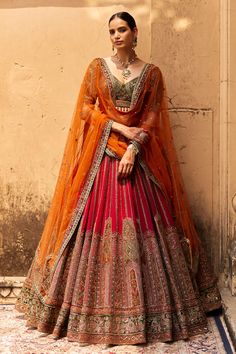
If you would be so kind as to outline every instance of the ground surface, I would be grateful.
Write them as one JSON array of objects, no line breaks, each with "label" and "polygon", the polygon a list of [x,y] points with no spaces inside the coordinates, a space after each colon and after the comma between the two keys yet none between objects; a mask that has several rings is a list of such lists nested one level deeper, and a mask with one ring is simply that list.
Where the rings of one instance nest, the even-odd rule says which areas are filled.
[{"label": "ground surface", "polygon": [[0,353],[29,354],[49,354],[54,353],[59,354],[63,353],[100,354],[106,353],[111,354],[115,353],[126,354],[131,354],[135,353],[140,354],[150,353],[157,354],[201,354],[205,353],[216,354],[233,353],[224,322],[220,316],[216,322],[215,318],[209,318],[209,333],[197,336],[188,341],[180,341],[172,344],[154,343],[147,345],[128,345],[116,346],[105,348],[101,345],[92,345],[85,347],[79,347],[79,344],[74,342],[68,342],[66,338],[56,340],[35,330],[29,329],[25,326],[25,321],[20,313],[15,310],[13,305],[0,305]]}]

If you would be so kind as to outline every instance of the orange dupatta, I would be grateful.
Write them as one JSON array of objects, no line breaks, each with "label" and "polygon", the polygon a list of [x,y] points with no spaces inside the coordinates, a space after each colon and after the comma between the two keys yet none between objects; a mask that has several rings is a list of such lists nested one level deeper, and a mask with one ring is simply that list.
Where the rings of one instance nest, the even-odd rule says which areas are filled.
[{"label": "orange dupatta", "polygon": [[111,74],[105,64],[103,59],[97,58],[90,63],[84,77],[81,87],[68,136],[60,170],[54,194],[42,236],[38,246],[29,276],[39,295],[45,296],[48,282],[47,278],[52,276],[56,265],[62,253],[69,241],[79,221],[106,147],[107,146],[121,158],[129,142],[118,134],[111,131],[112,122],[115,121],[130,126],[138,126],[143,127],[148,131],[150,138],[149,142],[142,148],[141,158],[151,178],[155,180],[171,203],[176,217],[177,226],[191,246],[191,250],[197,255],[198,238],[192,221],[189,208],[184,190],[173,141],[169,120],[163,79],[159,68],[151,64],[147,64],[134,91],[130,112],[119,112],[114,105],[111,78]]}]

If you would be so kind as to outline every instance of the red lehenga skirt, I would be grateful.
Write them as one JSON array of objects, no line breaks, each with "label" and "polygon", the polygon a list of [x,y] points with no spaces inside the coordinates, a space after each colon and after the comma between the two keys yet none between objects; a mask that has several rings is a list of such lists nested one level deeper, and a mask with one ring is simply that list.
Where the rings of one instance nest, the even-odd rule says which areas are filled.
[{"label": "red lehenga skirt", "polygon": [[123,344],[143,343],[149,341],[169,341],[181,339],[207,331],[207,321],[205,312],[221,307],[216,281],[209,266],[204,251],[200,249],[198,274],[193,277],[188,267],[179,237],[175,227],[168,202],[164,197],[157,184],[150,179],[137,161],[132,175],[126,179],[118,179],[118,160],[105,154],[98,171],[81,219],[57,266],[44,305],[27,285],[23,286],[16,308],[25,312],[28,325],[36,326],[39,331],[60,336],[67,336],[68,340],[92,343]]}]

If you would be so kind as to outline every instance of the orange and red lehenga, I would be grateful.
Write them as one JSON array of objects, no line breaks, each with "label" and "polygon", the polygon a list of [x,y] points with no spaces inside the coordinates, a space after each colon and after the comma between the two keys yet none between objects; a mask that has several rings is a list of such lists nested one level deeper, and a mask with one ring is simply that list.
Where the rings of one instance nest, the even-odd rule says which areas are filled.
[{"label": "orange and red lehenga", "polygon": [[[163,78],[159,68],[152,64],[146,64],[138,77],[123,85],[111,73],[104,59],[96,58],[90,63],[82,83],[69,133],[54,195],[42,236],[16,305],[16,309],[25,313],[28,325],[35,326],[39,331],[60,336],[67,336],[68,340],[92,343],[123,344],[144,343],[150,341],[169,341],[181,339],[207,331],[207,322],[205,312],[220,308],[221,302],[217,285],[194,227],[182,183],[170,128]],[[118,178],[118,164],[129,143],[124,137],[111,131],[113,120],[126,125],[143,127],[149,132],[150,140],[139,151],[132,174],[126,179]]]}]

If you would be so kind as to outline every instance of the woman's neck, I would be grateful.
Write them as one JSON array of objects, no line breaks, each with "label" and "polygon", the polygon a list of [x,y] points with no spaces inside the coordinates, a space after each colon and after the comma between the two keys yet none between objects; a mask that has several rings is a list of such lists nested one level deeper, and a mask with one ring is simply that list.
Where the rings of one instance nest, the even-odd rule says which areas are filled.
[{"label": "woman's neck", "polygon": [[135,53],[133,50],[134,49],[128,49],[130,50],[124,49],[118,49],[117,51],[117,55],[121,62],[126,63],[131,59],[134,57]]}]

